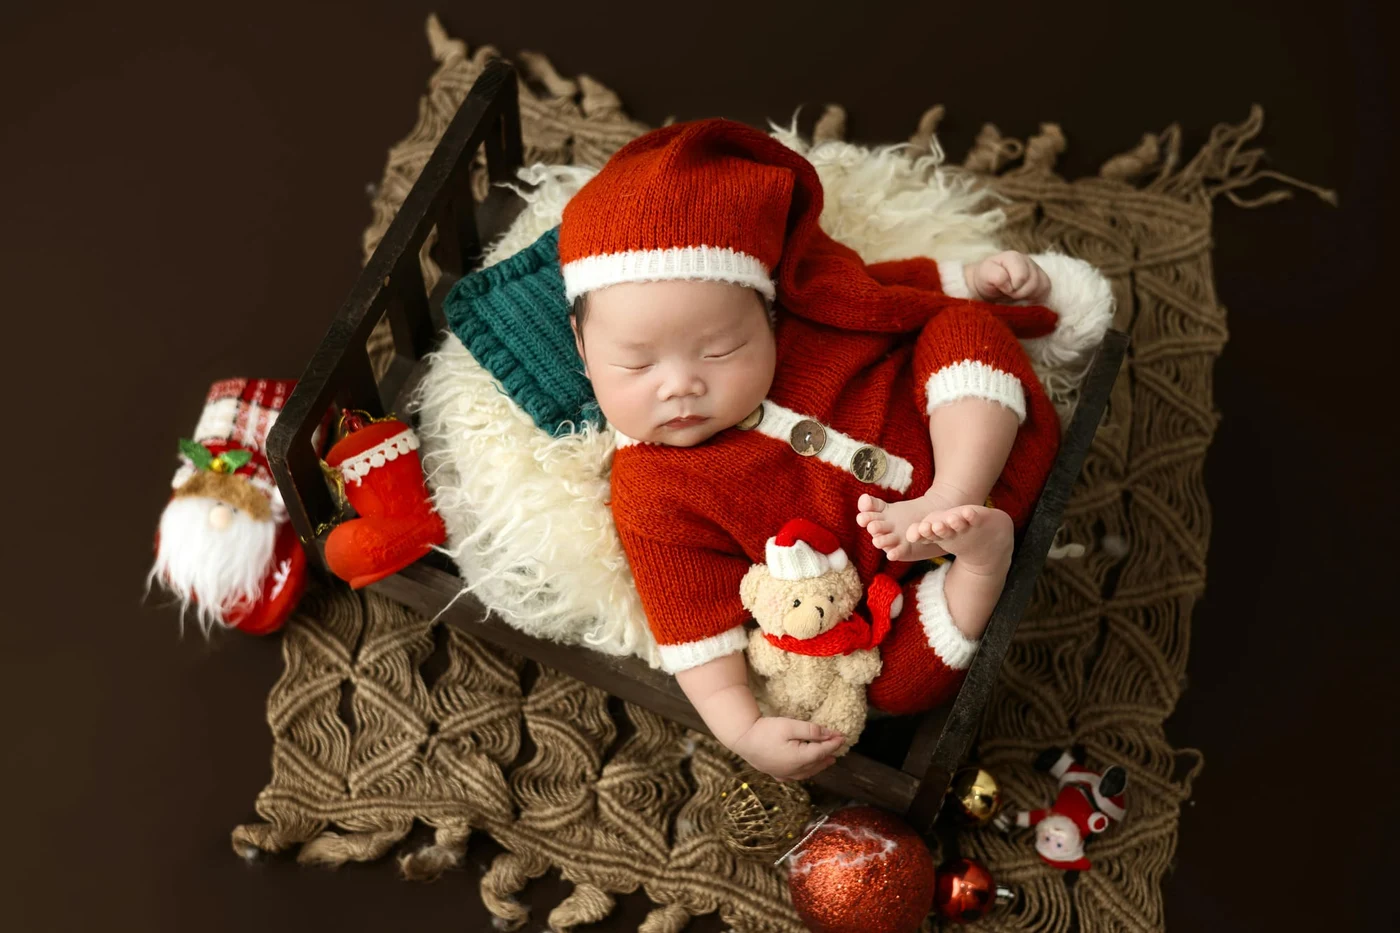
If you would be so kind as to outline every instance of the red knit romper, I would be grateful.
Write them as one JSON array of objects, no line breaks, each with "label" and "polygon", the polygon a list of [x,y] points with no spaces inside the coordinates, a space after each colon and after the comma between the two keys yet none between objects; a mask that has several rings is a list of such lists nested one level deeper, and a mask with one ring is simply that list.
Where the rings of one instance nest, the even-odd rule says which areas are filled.
[{"label": "red knit romper", "polygon": [[[882,646],[883,671],[867,690],[872,706],[892,714],[914,713],[941,704],[955,695],[978,645],[953,627],[941,590],[947,567],[910,575],[918,565],[890,562],[855,522],[858,498],[867,492],[891,502],[921,495],[933,479],[933,458],[928,431],[929,392],[939,401],[970,395],[1000,400],[1023,418],[1006,466],[991,495],[995,506],[1008,512],[1019,529],[1027,520],[1052,465],[1059,442],[1059,421],[1020,344],[1002,318],[984,304],[952,304],[904,333],[870,333],[829,326],[779,311],[776,378],[756,425],[753,417],[693,448],[679,448],[621,441],[612,468],[612,509],[664,667],[675,672],[745,648],[748,614],[740,602],[739,582],[751,565],[765,560],[765,544],[788,519],[805,517],[834,532],[866,585],[881,571],[903,580],[903,609]],[[936,265],[928,259],[868,266],[873,278],[934,291],[941,288]]]}]

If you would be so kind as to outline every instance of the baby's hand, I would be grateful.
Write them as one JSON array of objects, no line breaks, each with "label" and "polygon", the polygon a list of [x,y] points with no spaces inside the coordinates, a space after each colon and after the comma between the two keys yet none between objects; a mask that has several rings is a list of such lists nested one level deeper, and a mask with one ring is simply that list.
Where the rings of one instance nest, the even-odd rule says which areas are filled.
[{"label": "baby's hand", "polygon": [[756,769],[769,774],[780,781],[808,779],[835,762],[834,753],[840,749],[845,740],[843,735],[815,724],[789,718],[761,717],[731,745],[731,749]]},{"label": "baby's hand", "polygon": [[985,301],[1022,301],[1032,304],[1041,304],[1049,297],[1051,286],[1050,279],[1043,269],[1026,255],[1016,251],[1006,251],[964,267],[964,279],[973,296]]}]

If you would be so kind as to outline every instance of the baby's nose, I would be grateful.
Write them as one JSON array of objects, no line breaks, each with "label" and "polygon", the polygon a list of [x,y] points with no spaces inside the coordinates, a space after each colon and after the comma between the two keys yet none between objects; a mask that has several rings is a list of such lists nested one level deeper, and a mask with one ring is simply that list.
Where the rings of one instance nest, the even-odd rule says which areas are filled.
[{"label": "baby's nose", "polygon": [[675,398],[694,397],[704,395],[704,384],[695,373],[686,368],[676,367],[668,371],[664,376],[659,389],[659,396],[663,401]]}]

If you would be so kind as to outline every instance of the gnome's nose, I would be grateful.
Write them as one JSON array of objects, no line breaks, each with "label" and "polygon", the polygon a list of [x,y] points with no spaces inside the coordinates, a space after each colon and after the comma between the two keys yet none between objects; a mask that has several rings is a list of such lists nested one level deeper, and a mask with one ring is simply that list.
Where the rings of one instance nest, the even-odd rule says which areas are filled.
[{"label": "gnome's nose", "polygon": [[232,509],[224,503],[220,503],[211,507],[207,515],[207,521],[210,527],[218,531],[223,531],[231,525],[234,517]]},{"label": "gnome's nose", "polygon": [[794,638],[805,639],[814,637],[824,630],[824,610],[821,606],[795,599],[793,608],[784,616],[784,630]]}]

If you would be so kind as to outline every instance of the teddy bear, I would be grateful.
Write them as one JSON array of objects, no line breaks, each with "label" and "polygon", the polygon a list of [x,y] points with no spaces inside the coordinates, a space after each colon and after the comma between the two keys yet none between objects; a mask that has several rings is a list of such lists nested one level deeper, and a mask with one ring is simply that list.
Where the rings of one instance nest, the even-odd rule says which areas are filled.
[{"label": "teddy bear", "polygon": [[[902,607],[901,587],[889,575],[877,575],[867,592],[834,535],[814,522],[798,518],[787,523],[766,543],[766,563],[755,564],[740,581],[741,601],[758,625],[751,633],[747,653],[751,670],[765,679],[755,690],[763,714],[803,719],[840,732],[847,739],[837,754],[845,754],[856,742],[865,725],[867,713],[866,687],[882,670],[879,646]],[[874,621],[868,623],[856,610],[864,597]]]}]

